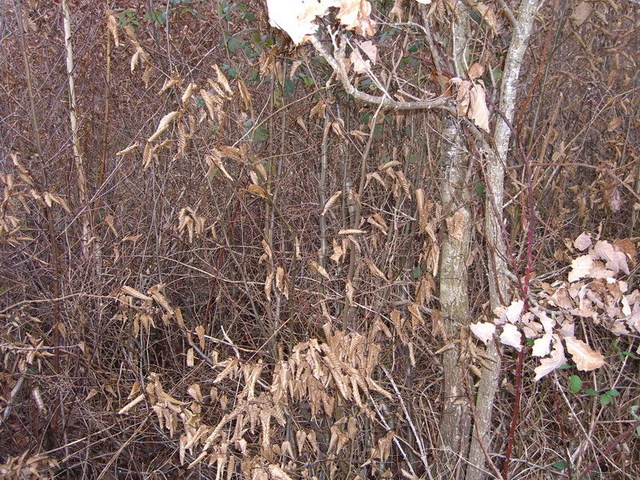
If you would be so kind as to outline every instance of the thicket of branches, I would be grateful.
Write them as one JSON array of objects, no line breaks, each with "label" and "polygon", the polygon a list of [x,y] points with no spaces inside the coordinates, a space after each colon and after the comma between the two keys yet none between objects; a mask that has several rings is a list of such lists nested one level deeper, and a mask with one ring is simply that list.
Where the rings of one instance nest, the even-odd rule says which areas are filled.
[{"label": "thicket of branches", "polygon": [[[263,2],[186,1],[134,2],[134,7],[105,9],[104,2],[69,2],[74,85],[70,86],[63,10],[56,2],[2,2],[0,136],[0,296],[2,371],[0,379],[0,472],[7,478],[438,478],[440,460],[438,418],[442,403],[440,353],[450,347],[436,289],[443,218],[438,165],[445,111],[394,113],[352,100],[333,78],[331,68],[309,45],[293,48],[282,33],[269,28]],[[629,247],[629,292],[638,286],[633,250],[639,239],[640,184],[638,94],[638,9],[631,1],[545,3],[521,75],[522,87],[513,128],[531,163],[537,229],[529,236],[523,163],[516,152],[509,158],[505,231],[516,275],[524,274],[528,241],[534,253],[532,288],[535,293],[565,279],[571,261],[579,255],[572,242],[584,231],[599,239],[623,239]],[[587,374],[570,365],[535,383],[537,360],[526,356],[521,391],[521,419],[515,432],[509,479],[572,477],[636,479],[640,462],[638,332],[618,337],[597,322],[582,320],[575,330],[606,358],[605,366]],[[379,78],[403,78],[407,83],[384,86],[407,97],[442,91],[445,73],[435,70],[422,31],[389,18],[393,2],[376,2]],[[471,309],[478,320],[490,320],[482,213],[486,191],[480,156],[465,174],[470,210],[477,220],[469,262]],[[475,14],[472,52],[496,70],[484,77],[490,99],[509,40],[499,34],[504,1],[485,2],[498,13],[496,26]],[[517,363],[515,351],[503,349],[502,384],[496,402],[494,452],[506,451]],[[473,375],[485,360],[481,344],[467,334],[457,340]],[[436,41],[446,29],[450,2],[438,1],[428,12]],[[376,86],[360,76],[359,89],[375,92]],[[476,155],[476,138],[470,134],[464,146]],[[410,20],[420,18],[417,5],[407,7]],[[500,468],[504,457],[496,453],[492,467]]]}]

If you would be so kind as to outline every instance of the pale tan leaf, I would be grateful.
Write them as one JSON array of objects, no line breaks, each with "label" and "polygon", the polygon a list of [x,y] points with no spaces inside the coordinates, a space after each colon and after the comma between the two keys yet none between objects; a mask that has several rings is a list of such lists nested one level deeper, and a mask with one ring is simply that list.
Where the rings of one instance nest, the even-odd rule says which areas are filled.
[{"label": "pale tan leaf", "polygon": [[578,250],[583,251],[589,248],[592,244],[592,240],[590,234],[584,232],[578,236],[573,243],[573,246]]},{"label": "pale tan leaf", "polygon": [[605,362],[604,357],[602,354],[594,350],[586,343],[574,337],[564,337],[567,349],[578,370],[583,371],[589,371],[594,370],[603,366]]},{"label": "pale tan leaf", "polygon": [[121,409],[118,412],[118,414],[122,415],[126,413],[130,410],[135,406],[143,401],[145,398],[144,394],[140,394],[140,395],[126,405]]},{"label": "pale tan leaf", "polygon": [[375,65],[377,60],[377,47],[372,41],[368,40],[366,41],[356,41],[357,46],[364,52],[373,65]]},{"label": "pale tan leaf", "polygon": [[255,184],[251,184],[247,189],[248,192],[260,197],[265,198],[267,198],[267,192],[260,186]]},{"label": "pale tan leaf", "polygon": [[589,255],[584,255],[574,259],[571,264],[571,270],[568,275],[568,281],[571,283],[579,280],[589,275],[594,265],[593,258]]},{"label": "pale tan leaf", "polygon": [[315,261],[311,261],[310,263],[311,269],[319,274],[327,280],[331,280],[331,279],[328,273],[324,267],[323,267]]},{"label": "pale tan leaf", "polygon": [[363,58],[359,50],[355,49],[351,53],[349,58],[350,62],[350,66],[353,70],[353,72],[357,74],[361,74],[366,72],[370,70],[371,66],[370,65],[370,61]]},{"label": "pale tan leaf", "polygon": [[233,90],[231,89],[227,79],[223,72],[222,72],[218,66],[214,64],[214,70],[215,68],[218,83],[222,86],[229,97],[227,98],[232,98],[233,96]]},{"label": "pale tan leaf", "polygon": [[117,26],[117,21],[114,15],[109,11],[107,18],[107,23],[108,29],[114,41],[115,48],[119,48],[120,46],[118,31]]},{"label": "pale tan leaf", "polygon": [[338,234],[341,235],[346,235],[363,234],[367,233],[366,231],[359,229],[352,228],[350,229],[345,229],[339,230]]},{"label": "pale tan leaf", "polygon": [[203,402],[203,395],[202,395],[200,386],[198,383],[194,383],[188,388],[187,393],[198,402],[201,403]]},{"label": "pale tan leaf", "polygon": [[171,124],[176,118],[179,114],[179,111],[174,111],[165,115],[161,120],[155,132],[148,140],[149,144],[154,141],[165,131],[166,131]]},{"label": "pale tan leaf", "polygon": [[368,267],[371,274],[380,278],[385,281],[387,281],[387,279],[383,272],[369,259],[367,258],[364,260]]},{"label": "pale tan leaf", "polygon": [[328,211],[336,202],[343,192],[340,190],[333,194],[328,200],[325,205],[321,214],[321,216],[324,216]]},{"label": "pale tan leaf", "polygon": [[187,367],[193,367],[194,365],[194,352],[193,348],[189,348],[187,351],[186,362]]},{"label": "pale tan leaf", "polygon": [[456,210],[452,215],[446,218],[447,229],[449,236],[453,238],[455,241],[459,242],[462,240],[464,233],[464,229],[466,225],[466,217],[460,210]]},{"label": "pale tan leaf", "polygon": [[296,119],[296,123],[303,129],[305,133],[308,133],[308,130],[306,124],[304,120],[301,116],[298,116]]},{"label": "pale tan leaf", "polygon": [[539,366],[535,368],[535,381],[537,381],[566,363],[566,359],[563,346],[558,336],[554,334],[553,341],[554,346],[550,357],[542,359]]},{"label": "pale tan leaf", "polygon": [[366,133],[359,130],[352,130],[348,133],[351,135],[355,137],[359,140],[363,141],[367,139],[369,135],[369,134]]},{"label": "pale tan leaf", "polygon": [[310,121],[316,115],[320,118],[324,118],[326,110],[326,105],[325,103],[321,98],[316,104],[310,111],[309,117]]},{"label": "pale tan leaf", "polygon": [[390,161],[385,163],[378,166],[378,170],[383,171],[390,168],[401,165],[401,164],[402,163],[397,160],[392,160]]},{"label": "pale tan leaf", "polygon": [[162,87],[158,93],[158,95],[162,94],[168,90],[173,86],[182,84],[182,79],[178,73],[176,72],[172,72],[168,78],[165,81]]},{"label": "pale tan leaf", "polygon": [[140,300],[147,301],[152,301],[152,298],[140,292],[132,287],[128,286],[121,286],[121,291],[127,295],[131,296]]},{"label": "pale tan leaf", "polygon": [[622,121],[620,117],[614,117],[608,124],[606,129],[610,132],[614,131],[618,128],[619,128],[622,123]]},{"label": "pale tan leaf", "polygon": [[547,333],[539,338],[535,339],[532,349],[532,355],[536,357],[543,357],[547,356],[550,352],[551,343],[552,337],[552,333]]},{"label": "pale tan leaf", "polygon": [[522,335],[518,328],[512,324],[508,323],[503,326],[503,330],[500,336],[500,340],[502,344],[513,347],[519,351],[522,349]]},{"label": "pale tan leaf", "polygon": [[199,340],[199,345],[201,350],[204,350],[205,346],[205,330],[204,326],[200,325],[199,325],[195,328],[195,332]]},{"label": "pale tan leaf", "polygon": [[403,5],[404,0],[394,0],[394,4],[390,12],[389,13],[389,18],[394,21],[402,21],[404,16],[404,12]]},{"label": "pale tan leaf", "polygon": [[481,341],[486,345],[492,339],[494,334],[496,330],[496,326],[492,323],[486,322],[480,322],[476,323],[473,323],[469,326],[472,333]]},{"label": "pale tan leaf", "polygon": [[183,93],[182,97],[181,98],[181,103],[185,104],[191,97],[193,94],[194,89],[197,88],[197,84],[190,82],[189,84]]},{"label": "pale tan leaf", "polygon": [[584,24],[591,14],[593,7],[593,3],[588,1],[582,1],[577,5],[575,6],[571,15],[570,20],[574,23],[576,27],[580,27],[583,23]]},{"label": "pale tan leaf", "polygon": [[[348,280],[345,286],[345,294],[347,301],[349,305],[353,305],[353,297],[355,292],[354,289],[352,282]],[[346,399],[346,394],[345,397]]]},{"label": "pale tan leaf", "polygon": [[600,259],[605,260],[607,268],[612,270],[616,275],[620,272],[627,274],[629,274],[629,269],[626,256],[623,252],[616,250],[613,245],[606,241],[597,241],[594,247],[594,254]]},{"label": "pale tan leaf", "polygon": [[478,12],[486,23],[490,27],[494,34],[498,34],[498,22],[496,14],[494,10],[493,6],[482,3],[478,3],[474,7]]},{"label": "pale tan leaf", "polygon": [[486,132],[490,132],[489,123],[489,112],[486,100],[486,92],[484,86],[476,82],[471,88],[469,94],[469,103],[468,118],[473,121],[475,125]]},{"label": "pale tan leaf", "polygon": [[473,81],[474,80],[481,77],[484,73],[484,66],[478,63],[474,63],[469,69],[468,71],[468,75],[469,79]]}]

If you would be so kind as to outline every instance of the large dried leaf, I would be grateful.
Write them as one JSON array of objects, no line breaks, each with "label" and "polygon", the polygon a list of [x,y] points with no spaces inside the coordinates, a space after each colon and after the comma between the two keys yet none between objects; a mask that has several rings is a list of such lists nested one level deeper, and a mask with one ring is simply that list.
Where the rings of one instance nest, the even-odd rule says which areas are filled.
[{"label": "large dried leaf", "polygon": [[520,351],[522,347],[522,335],[518,328],[512,324],[508,323],[503,326],[503,330],[500,336],[500,340],[502,344],[513,347],[517,350]]},{"label": "large dried leaf", "polygon": [[493,337],[495,333],[496,329],[496,325],[492,323],[488,322],[483,322],[479,323],[475,323],[470,325],[470,329],[473,334],[486,345]]},{"label": "large dried leaf", "polygon": [[479,83],[474,83],[469,92],[469,103],[468,118],[473,121],[476,126],[486,132],[490,132],[489,123],[489,112],[486,100],[486,92],[484,86]]},{"label": "large dried leaf", "polygon": [[613,245],[606,241],[598,241],[594,247],[594,254],[600,259],[605,260],[607,268],[611,270],[616,274],[620,272],[627,274],[629,274],[629,269],[625,253],[622,252],[615,249]]},{"label": "large dried leaf", "polygon": [[558,335],[553,335],[553,344],[554,346],[550,357],[542,359],[539,366],[535,368],[535,381],[539,380],[565,363],[566,363],[566,359],[563,346]]},{"label": "large dried leaf", "polygon": [[594,350],[586,343],[573,337],[566,337],[565,341],[567,349],[578,369],[582,371],[590,371],[599,368],[604,365],[605,362],[602,354]]}]

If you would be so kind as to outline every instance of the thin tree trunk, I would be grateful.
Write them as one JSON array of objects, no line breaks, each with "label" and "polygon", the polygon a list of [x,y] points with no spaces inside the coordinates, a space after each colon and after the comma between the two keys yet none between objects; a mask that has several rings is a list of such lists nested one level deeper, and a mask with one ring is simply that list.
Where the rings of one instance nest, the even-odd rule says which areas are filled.
[{"label": "thin tree trunk", "polygon": [[469,322],[467,262],[471,232],[470,215],[465,177],[468,165],[468,156],[462,145],[458,120],[447,119],[442,133],[445,144],[443,148],[441,170],[444,175],[441,196],[447,227],[447,233],[442,243],[439,273],[439,292],[441,308],[446,320],[445,329],[449,346],[442,356],[444,375],[444,389],[443,410],[439,425],[440,435],[440,443],[446,454],[444,478],[460,478],[463,466],[458,459],[466,457],[469,441],[470,419],[464,378],[467,374],[467,369],[461,360],[461,333]]},{"label": "thin tree trunk", "polygon": [[71,14],[67,0],[62,0],[62,8],[64,19],[64,36],[66,52],[66,64],[69,87],[69,113],[72,136],[73,152],[77,174],[77,181],[79,196],[79,200],[81,212],[80,216],[82,228],[81,245],[84,257],[89,258],[90,254],[88,246],[89,242],[92,237],[91,230],[91,216],[89,208],[87,183],[83,159],[79,142],[77,114],[77,107],[74,74],[74,68],[73,49],[71,41]]},{"label": "thin tree trunk", "polygon": [[[488,249],[490,304],[492,309],[509,303],[508,280],[509,266],[507,260],[507,250],[504,237],[502,208],[504,204],[504,172],[511,134],[510,128],[502,119],[498,119],[494,132],[494,138],[496,147],[495,154],[488,158],[485,175],[487,187],[485,227]],[[493,359],[488,368],[483,368],[478,387],[475,422],[469,455],[470,466],[467,471],[466,480],[484,480],[485,452],[491,452],[490,431],[495,394],[498,387],[500,369],[501,365],[498,347],[494,343],[490,343],[486,353]],[[522,0],[513,30],[511,44],[506,58],[498,108],[509,122],[513,120],[517,90],[517,83],[524,54],[528,44],[539,0]]]}]

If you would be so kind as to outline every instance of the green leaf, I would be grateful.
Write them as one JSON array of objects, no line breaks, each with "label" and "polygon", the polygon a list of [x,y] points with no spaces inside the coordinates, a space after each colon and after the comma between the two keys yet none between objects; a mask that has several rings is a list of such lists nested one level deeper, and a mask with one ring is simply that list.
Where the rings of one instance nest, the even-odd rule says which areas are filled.
[{"label": "green leaf", "polygon": [[486,186],[481,182],[479,182],[475,184],[475,191],[478,196],[484,197],[486,194]]},{"label": "green leaf", "polygon": [[253,131],[252,137],[254,141],[265,141],[269,138],[270,134],[268,128],[264,125],[259,127]]},{"label": "green leaf", "polygon": [[601,395],[600,398],[600,403],[602,407],[603,407],[612,403],[613,403],[613,397],[610,396],[605,393],[606,394]]},{"label": "green leaf", "polygon": [[582,381],[580,377],[576,375],[572,375],[569,379],[569,388],[572,393],[578,393],[581,389],[582,385]]},{"label": "green leaf", "polygon": [[365,124],[369,123],[371,118],[372,114],[371,112],[367,112],[360,117],[359,122],[361,124]]},{"label": "green leaf", "polygon": [[296,87],[296,86],[293,81],[287,77],[284,82],[284,84],[283,93],[284,97],[291,97],[295,93]]},{"label": "green leaf", "polygon": [[552,466],[558,470],[563,470],[567,468],[567,463],[564,461],[557,461],[552,464]]},{"label": "green leaf", "polygon": [[611,389],[604,393],[612,397],[615,397],[620,395],[620,394],[617,390],[613,389]]},{"label": "green leaf", "polygon": [[623,352],[621,352],[620,355],[623,356],[629,357],[633,359],[639,359],[638,355],[635,354],[631,352],[625,351]]},{"label": "green leaf", "polygon": [[414,280],[419,278],[422,274],[422,268],[419,266],[415,267],[414,267],[412,271],[412,277]]},{"label": "green leaf", "polygon": [[240,50],[243,46],[243,40],[238,36],[234,35],[230,35],[225,33],[225,39],[227,47],[232,54],[234,54]]},{"label": "green leaf", "polygon": [[598,396],[599,394],[596,390],[590,389],[585,389],[585,394],[592,396]]}]

